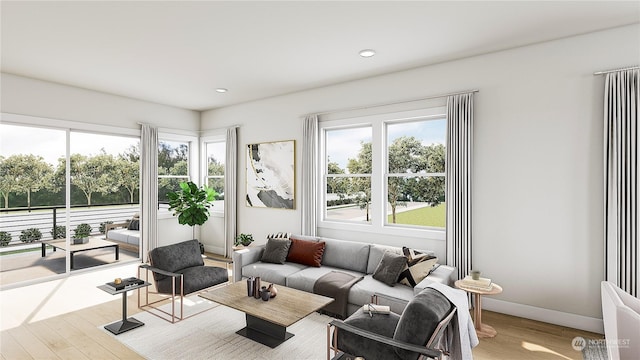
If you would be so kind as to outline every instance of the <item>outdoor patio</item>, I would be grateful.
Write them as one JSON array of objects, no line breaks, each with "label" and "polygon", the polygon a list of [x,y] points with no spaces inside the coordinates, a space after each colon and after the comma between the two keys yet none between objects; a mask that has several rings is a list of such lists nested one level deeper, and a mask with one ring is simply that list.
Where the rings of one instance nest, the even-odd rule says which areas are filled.
[{"label": "outdoor patio", "polygon": [[[23,281],[32,280],[58,274],[65,274],[65,251],[58,250],[54,252],[49,248],[45,257],[41,257],[41,249],[39,245],[32,251],[14,254],[0,256],[0,285],[3,286]],[[90,250],[74,254],[74,271],[107,264],[127,262],[138,258],[138,253],[128,250],[126,250],[121,247],[119,251],[119,260],[115,261],[113,248],[100,249]]]}]

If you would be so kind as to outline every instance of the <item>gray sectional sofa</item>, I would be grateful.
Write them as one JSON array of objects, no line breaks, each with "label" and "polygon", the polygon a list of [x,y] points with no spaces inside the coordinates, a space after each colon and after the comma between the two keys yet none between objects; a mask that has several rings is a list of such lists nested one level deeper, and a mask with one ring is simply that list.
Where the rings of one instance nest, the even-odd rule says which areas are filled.
[{"label": "gray sectional sofa", "polygon": [[282,264],[260,262],[265,246],[255,246],[235,251],[233,257],[233,273],[234,281],[239,281],[244,278],[260,276],[262,282],[273,283],[313,293],[314,282],[320,277],[334,270],[365,277],[357,283],[349,290],[347,311],[350,315],[363,305],[371,302],[372,295],[378,295],[379,303],[390,306],[392,311],[400,314],[408,301],[434,281],[452,286],[454,279],[455,268],[442,264],[413,288],[399,283],[390,286],[372,277],[386,250],[402,254],[402,248],[318,237],[296,236],[297,239],[325,242],[325,248],[320,267],[312,267],[291,262],[286,262]]}]

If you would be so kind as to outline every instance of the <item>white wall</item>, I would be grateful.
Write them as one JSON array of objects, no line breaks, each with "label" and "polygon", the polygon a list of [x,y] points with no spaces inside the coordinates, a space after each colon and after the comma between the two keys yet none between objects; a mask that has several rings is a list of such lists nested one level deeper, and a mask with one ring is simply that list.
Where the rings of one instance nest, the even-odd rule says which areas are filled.
[{"label": "white wall", "polygon": [[[296,162],[298,196],[295,211],[251,208],[245,206],[245,171],[244,146],[249,143],[293,139],[297,140],[297,154],[301,154],[302,123],[301,116],[308,113],[409,99],[470,89],[480,89],[475,99],[474,175],[473,180],[473,266],[504,287],[504,292],[486,303],[496,310],[520,314],[598,331],[601,326],[599,283],[603,278],[602,172],[602,102],[604,78],[592,72],[640,64],[640,25],[629,26],[440,64],[204,112],[201,126],[203,130],[238,124],[240,152],[238,182],[238,231],[252,233],[261,243],[266,234],[275,231],[300,232],[300,156]],[[431,246],[444,258],[444,242],[427,239],[410,239],[344,232],[320,231],[327,236],[418,247]]]}]

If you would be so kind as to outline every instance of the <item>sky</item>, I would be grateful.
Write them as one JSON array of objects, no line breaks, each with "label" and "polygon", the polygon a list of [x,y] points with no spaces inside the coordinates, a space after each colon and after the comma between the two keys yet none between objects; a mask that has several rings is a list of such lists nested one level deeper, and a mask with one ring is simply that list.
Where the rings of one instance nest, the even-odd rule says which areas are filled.
[{"label": "sky", "polygon": [[[349,158],[355,158],[361,147],[361,142],[371,142],[371,127],[365,128],[350,128],[331,131],[327,133],[327,147],[326,152],[331,162],[337,162],[340,167],[345,169]],[[390,144],[395,139],[402,136],[413,136],[421,140],[422,145],[440,144],[444,144],[446,137],[446,119],[434,120],[411,122],[406,122],[388,125],[388,140]]]},{"label": "sky", "polygon": [[[61,130],[0,124],[0,155],[7,157],[16,154],[30,154],[42,156],[46,162],[56,166],[59,158],[64,157],[66,149],[66,132]],[[109,154],[117,155],[124,152],[132,145],[139,143],[139,139],[131,137],[116,136],[75,132],[71,132],[71,153],[78,153],[86,155],[94,155],[99,153],[102,148]]]}]

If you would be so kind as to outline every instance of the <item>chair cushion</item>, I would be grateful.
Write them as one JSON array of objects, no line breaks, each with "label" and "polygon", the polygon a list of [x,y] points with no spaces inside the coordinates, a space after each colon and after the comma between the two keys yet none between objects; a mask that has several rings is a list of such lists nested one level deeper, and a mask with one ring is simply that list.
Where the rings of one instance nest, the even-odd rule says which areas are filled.
[{"label": "chair cushion", "polygon": [[270,238],[267,242],[264,250],[262,256],[261,261],[270,263],[283,264],[285,263],[291,242],[292,241],[288,239],[284,239]]},{"label": "chair cushion", "polygon": [[[179,270],[178,273],[182,274],[184,279],[184,286],[183,290],[185,295],[220,284],[228,281],[228,274],[227,269],[218,267],[208,266],[197,266]],[[157,282],[157,290],[161,293],[172,293],[171,282],[171,278],[168,277]],[[180,279],[176,277],[176,294],[180,294]]]},{"label": "chair cushion", "polygon": [[[159,247],[150,251],[149,254],[151,265],[160,269],[171,272],[177,272],[183,269],[195,266],[203,266],[204,262],[200,252],[199,242],[196,239],[160,247]],[[154,272],[154,278],[159,281],[165,277],[155,273]]]},{"label": "chair cushion", "polygon": [[[397,358],[394,348],[385,344],[356,335],[340,329],[337,333],[337,343],[340,350],[352,355],[362,357],[368,360],[388,360]],[[400,316],[394,313],[386,314],[373,314],[371,316],[361,308],[346,319],[344,322],[350,325],[390,338],[392,337]]]},{"label": "chair cushion", "polygon": [[307,240],[290,239],[291,243],[286,261],[293,262],[315,267],[320,267],[325,248],[325,242],[305,241]]},{"label": "chair cushion", "polygon": [[[425,346],[432,334],[438,325],[448,314],[452,309],[452,305],[446,297],[436,290],[431,288],[426,288],[417,295],[406,307],[397,325],[393,338],[397,340],[402,341],[420,346]],[[403,359],[416,359],[416,353],[399,349],[395,349],[398,356]]]}]

